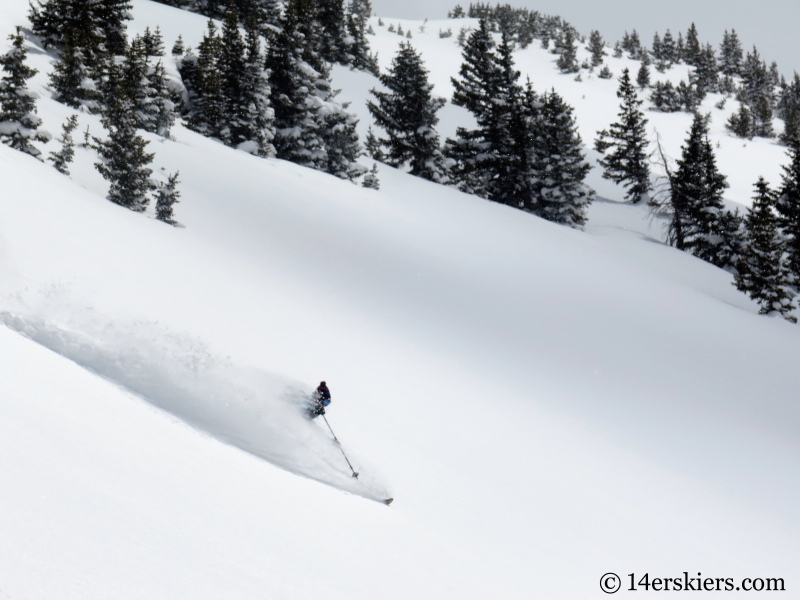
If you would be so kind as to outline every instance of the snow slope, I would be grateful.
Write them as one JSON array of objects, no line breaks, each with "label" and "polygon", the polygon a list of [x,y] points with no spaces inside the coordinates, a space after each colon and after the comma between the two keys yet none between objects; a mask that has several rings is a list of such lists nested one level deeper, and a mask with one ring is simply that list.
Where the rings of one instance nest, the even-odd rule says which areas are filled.
[{"label": "snow slope", "polygon": [[[0,598],[374,598],[601,597],[597,579],[608,571],[673,577],[692,570],[714,577],[785,577],[789,586],[799,561],[800,415],[796,399],[798,327],[759,316],[755,306],[731,286],[731,276],[660,243],[661,227],[638,208],[603,200],[593,205],[586,232],[574,231],[380,166],[381,191],[368,190],[277,160],[256,159],[176,126],[173,141],[150,136],[158,170],[181,171],[182,202],[175,209],[184,229],[176,229],[110,204],[90,153],[79,148],[71,178],[0,145],[0,398]],[[573,81],[554,72],[550,55],[533,48],[520,55],[537,82],[558,82],[565,96],[586,90],[596,108],[576,106],[585,137],[614,118],[614,83]],[[335,395],[329,419],[365,481],[353,481],[322,425],[298,419],[291,405],[323,377]],[[193,46],[204,24],[198,16],[138,0],[132,32],[160,23],[168,46],[179,32]],[[429,21],[430,40],[413,30],[442,94],[459,55],[453,39],[440,41]],[[370,77],[337,69],[336,82],[361,112]],[[49,100],[39,74],[40,113],[53,133],[70,111]],[[773,148],[767,142],[749,150],[738,171],[769,162]],[[27,7],[21,2],[0,8],[3,29],[21,20]],[[385,66],[395,40],[380,31],[373,41]],[[664,123],[679,143],[686,115],[666,115]],[[464,116],[448,106],[442,126],[454,127]],[[81,114],[81,130],[101,131],[97,118]],[[32,53],[31,62],[44,73],[51,58]],[[732,182],[730,200],[746,202],[746,194]],[[388,493],[397,497],[391,508],[374,501]]]}]

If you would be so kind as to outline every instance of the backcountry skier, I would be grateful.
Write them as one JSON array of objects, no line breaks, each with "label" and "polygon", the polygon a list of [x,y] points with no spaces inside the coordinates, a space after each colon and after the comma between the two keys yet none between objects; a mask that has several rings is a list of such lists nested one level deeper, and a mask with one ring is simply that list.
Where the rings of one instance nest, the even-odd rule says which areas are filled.
[{"label": "backcountry skier", "polygon": [[331,393],[325,381],[322,381],[318,387],[312,395],[313,404],[309,411],[309,415],[312,419],[318,416],[325,414],[325,409],[331,402]]}]

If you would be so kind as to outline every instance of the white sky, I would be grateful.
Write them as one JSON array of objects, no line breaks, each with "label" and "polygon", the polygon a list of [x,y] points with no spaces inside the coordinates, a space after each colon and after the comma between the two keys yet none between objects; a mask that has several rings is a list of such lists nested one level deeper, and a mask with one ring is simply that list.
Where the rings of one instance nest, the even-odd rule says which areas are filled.
[{"label": "white sky", "polygon": [[[650,0],[502,0],[514,6],[523,6],[549,14],[560,15],[586,35],[592,29],[599,29],[608,42],[622,38],[623,31],[636,28],[649,46],[656,29],[661,33],[669,27],[674,33],[686,30],[692,21],[696,23],[702,41],[718,45],[725,29],[735,28],[746,49],[756,44],[763,58],[769,62],[777,60],[782,73],[789,77],[795,69],[800,72],[800,44],[797,37],[800,32],[800,0],[674,0],[655,2]],[[380,16],[421,19],[426,17],[432,19],[445,18],[448,10],[459,2],[466,8],[470,0],[372,0],[374,10]]]}]

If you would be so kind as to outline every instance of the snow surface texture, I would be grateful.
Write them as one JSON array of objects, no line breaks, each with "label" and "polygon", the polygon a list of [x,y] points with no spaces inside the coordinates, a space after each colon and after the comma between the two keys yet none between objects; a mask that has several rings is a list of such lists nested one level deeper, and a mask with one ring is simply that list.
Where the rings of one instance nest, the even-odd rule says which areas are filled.
[{"label": "snow surface texture", "polygon": [[[159,176],[181,170],[180,230],[108,203],[90,151],[77,147],[70,179],[28,156],[0,146],[0,391],[0,598],[573,598],[603,597],[598,578],[608,571],[676,577],[689,570],[715,577],[785,577],[789,586],[800,562],[800,408],[797,401],[800,330],[786,321],[757,316],[757,307],[732,287],[730,275],[662,244],[662,223],[648,221],[645,209],[607,200],[594,203],[585,232],[574,231],[380,166],[381,191],[368,190],[282,161],[258,159],[176,126],[173,141],[146,134]],[[591,79],[580,84],[556,72],[551,54],[534,47],[519,54],[519,65],[541,91],[552,84],[575,105],[585,142],[614,119],[616,83]],[[775,179],[783,150],[769,141],[740,142],[717,131],[722,169],[731,176],[730,201],[746,204],[758,169]],[[373,501],[349,476],[322,423],[301,422],[292,403],[324,378],[334,391],[330,422],[375,496],[387,485],[397,497],[391,509]],[[136,0],[131,34],[160,23],[168,47],[179,33],[195,47],[205,19],[162,5]],[[440,40],[433,22],[424,35],[407,22],[442,95],[461,58],[453,38]],[[55,132],[73,111],[50,100],[45,84],[52,57],[31,51],[44,127]],[[337,68],[335,84],[358,112],[375,78]],[[690,116],[656,115],[675,156]],[[0,5],[0,25],[6,32],[25,19],[26,2]],[[400,38],[374,26],[379,35],[370,39],[386,67]],[[592,184],[612,201],[623,195],[594,171]],[[102,132],[97,118],[81,113],[79,131]],[[467,121],[449,105],[440,131]]]}]

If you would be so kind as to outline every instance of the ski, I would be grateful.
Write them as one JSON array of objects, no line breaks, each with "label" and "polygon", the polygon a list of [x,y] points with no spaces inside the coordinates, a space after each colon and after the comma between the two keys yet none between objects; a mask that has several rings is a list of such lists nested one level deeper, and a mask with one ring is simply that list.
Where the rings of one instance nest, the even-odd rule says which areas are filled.
[{"label": "ski", "polygon": [[387,498],[382,501],[387,505],[390,505],[393,501],[395,499],[391,498]]}]

